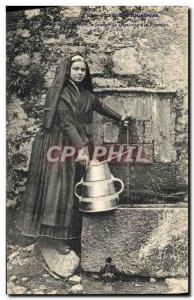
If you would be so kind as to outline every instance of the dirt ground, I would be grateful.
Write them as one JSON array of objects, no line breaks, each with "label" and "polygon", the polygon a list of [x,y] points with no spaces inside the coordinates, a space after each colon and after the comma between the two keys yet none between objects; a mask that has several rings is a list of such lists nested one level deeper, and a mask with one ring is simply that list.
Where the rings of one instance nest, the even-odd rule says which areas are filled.
[{"label": "dirt ground", "polygon": [[[29,294],[44,295],[54,294],[58,295],[73,294],[83,294],[87,295],[90,294],[95,295],[104,294],[108,295],[119,294],[171,294],[174,290],[172,285],[164,279],[146,278],[141,277],[117,276],[117,278],[108,279],[98,274],[87,274],[81,270],[81,266],[76,270],[74,275],[77,275],[78,282],[73,283],[67,278],[55,278],[51,275],[45,269],[46,264],[36,246],[34,249],[34,243],[27,246],[7,245],[7,294],[11,295],[16,294],[21,294],[25,295]],[[185,293],[184,288],[177,291],[181,293]]]}]

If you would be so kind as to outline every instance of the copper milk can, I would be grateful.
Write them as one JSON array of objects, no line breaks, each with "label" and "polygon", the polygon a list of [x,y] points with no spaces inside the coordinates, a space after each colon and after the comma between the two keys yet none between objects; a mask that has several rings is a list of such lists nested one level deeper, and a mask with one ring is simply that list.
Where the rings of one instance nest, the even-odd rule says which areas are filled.
[{"label": "copper milk can", "polygon": [[[123,182],[119,178],[115,178],[111,173],[108,166],[108,163],[101,163],[92,161],[88,167],[84,176],[79,183],[76,184],[75,189],[75,195],[79,198],[80,206],[80,211],[89,213],[106,211],[113,210],[117,208],[119,204],[119,194],[123,191],[124,187]],[[114,182],[118,181],[122,185],[118,192],[115,191]],[[82,195],[79,195],[77,191],[78,186],[82,186]]]}]

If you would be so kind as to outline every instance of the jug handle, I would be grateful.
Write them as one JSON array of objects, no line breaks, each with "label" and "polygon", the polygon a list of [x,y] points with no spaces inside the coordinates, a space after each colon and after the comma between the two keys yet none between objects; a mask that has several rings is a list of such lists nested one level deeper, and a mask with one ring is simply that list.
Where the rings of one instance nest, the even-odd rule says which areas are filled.
[{"label": "jug handle", "polygon": [[78,182],[75,186],[75,194],[78,198],[80,203],[82,197],[81,196],[77,194],[77,187],[82,184],[83,180],[83,177],[80,182]]},{"label": "jug handle", "polygon": [[123,191],[124,187],[124,184],[122,180],[113,176],[112,174],[111,177],[113,181],[117,181],[120,182],[121,186],[121,188],[119,192],[116,193],[119,194]]}]

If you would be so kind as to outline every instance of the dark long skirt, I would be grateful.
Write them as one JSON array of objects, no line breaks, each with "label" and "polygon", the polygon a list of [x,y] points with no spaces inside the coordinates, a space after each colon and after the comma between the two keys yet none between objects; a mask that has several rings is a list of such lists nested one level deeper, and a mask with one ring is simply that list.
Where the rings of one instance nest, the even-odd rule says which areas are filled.
[{"label": "dark long skirt", "polygon": [[72,159],[61,162],[60,159],[56,162],[49,162],[47,157],[48,149],[53,146],[60,146],[61,150],[65,144],[67,145],[68,141],[63,132],[57,128],[47,131],[40,130],[36,136],[33,144],[29,168],[27,184],[23,199],[17,224],[17,226],[21,231],[22,234],[35,237],[44,236],[62,239],[80,238],[81,232],[81,216],[79,210],[79,205],[78,200],[74,195],[74,186],[81,178],[85,169],[82,167]]}]

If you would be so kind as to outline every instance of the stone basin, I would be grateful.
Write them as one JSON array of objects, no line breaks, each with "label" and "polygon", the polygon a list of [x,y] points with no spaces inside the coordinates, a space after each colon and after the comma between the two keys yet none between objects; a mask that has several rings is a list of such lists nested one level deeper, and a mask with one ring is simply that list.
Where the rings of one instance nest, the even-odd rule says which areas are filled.
[{"label": "stone basin", "polygon": [[175,204],[129,205],[121,206],[117,209],[109,213],[83,214],[81,264],[84,271],[93,272],[99,272],[106,264],[107,258],[111,258],[112,262],[118,271],[125,274],[155,277],[173,277],[180,276],[184,277],[188,275],[188,207],[186,203],[177,203]]}]

